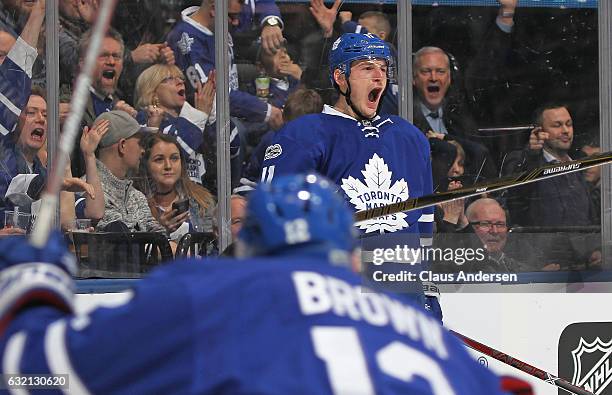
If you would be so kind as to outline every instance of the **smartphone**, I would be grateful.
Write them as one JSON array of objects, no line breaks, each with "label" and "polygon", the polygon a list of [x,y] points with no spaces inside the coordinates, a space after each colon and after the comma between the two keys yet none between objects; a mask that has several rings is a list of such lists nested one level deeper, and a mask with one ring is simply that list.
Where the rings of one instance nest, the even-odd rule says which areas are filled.
[{"label": "smartphone", "polygon": [[189,206],[189,201],[188,199],[184,199],[173,203],[172,205],[172,209],[177,211],[176,215],[181,214],[189,210],[190,204]]}]

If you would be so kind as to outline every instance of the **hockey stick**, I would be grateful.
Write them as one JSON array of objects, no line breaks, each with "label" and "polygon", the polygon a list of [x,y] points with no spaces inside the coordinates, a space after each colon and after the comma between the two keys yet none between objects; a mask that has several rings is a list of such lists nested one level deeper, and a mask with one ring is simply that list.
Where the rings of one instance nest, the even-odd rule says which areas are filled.
[{"label": "hockey stick", "polygon": [[530,130],[534,129],[537,125],[526,125],[524,126],[506,127],[484,128],[479,128],[478,131],[481,132],[508,132],[517,131]]},{"label": "hockey stick", "polygon": [[57,156],[47,183],[47,187],[43,195],[39,214],[30,239],[33,246],[42,247],[47,241],[53,222],[53,216],[57,206],[59,193],[63,180],[64,172],[77,137],[81,120],[87,101],[93,73],[103,38],[110,24],[112,14],[117,0],[102,0],[97,20],[94,26],[89,47],[85,56],[84,66],[76,81],[76,87],[70,105],[71,110],[67,120],[56,151]]},{"label": "hockey stick", "polygon": [[396,213],[410,211],[473,196],[479,195],[486,192],[491,192],[523,185],[549,178],[564,175],[578,171],[612,162],[612,152],[605,152],[588,158],[566,162],[548,165],[526,171],[516,176],[512,176],[504,178],[488,183],[482,183],[468,187],[436,194],[407,199],[407,200],[375,208],[360,211],[355,214],[355,221],[358,222]]},{"label": "hockey stick", "polygon": [[552,385],[554,385],[574,395],[594,395],[594,394],[580,387],[578,387],[563,379],[555,376],[549,373],[506,354],[483,344],[457,332],[450,330],[451,333],[456,336],[471,348],[486,355],[496,359],[544,381]]}]

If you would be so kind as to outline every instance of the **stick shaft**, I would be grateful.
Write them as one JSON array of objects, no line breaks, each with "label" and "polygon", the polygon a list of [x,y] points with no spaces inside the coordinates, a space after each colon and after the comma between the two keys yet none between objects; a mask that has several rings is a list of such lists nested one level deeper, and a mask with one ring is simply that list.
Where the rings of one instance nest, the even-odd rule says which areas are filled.
[{"label": "stick shaft", "polygon": [[449,331],[456,336],[471,348],[486,355],[496,359],[544,381],[552,385],[554,385],[576,395],[594,395],[594,394],[580,387],[578,387],[563,379],[555,376],[549,373],[506,354],[459,333],[451,330]]},{"label": "stick shaft", "polygon": [[57,197],[60,191],[63,180],[65,169],[67,165],[79,131],[81,119],[87,103],[87,97],[92,78],[102,41],[110,23],[114,8],[117,0],[102,0],[97,21],[94,26],[91,40],[85,56],[84,66],[76,81],[76,87],[70,104],[71,110],[66,122],[60,141],[56,149],[56,158],[50,175],[47,181],[47,187],[44,194],[39,214],[30,239],[33,246],[41,247],[46,243],[52,224],[52,218],[58,202]]},{"label": "stick shaft", "polygon": [[528,130],[533,129],[537,126],[533,125],[525,125],[525,126],[503,127],[483,128],[479,128],[478,131],[481,132],[496,132],[511,131]]},{"label": "stick shaft", "polygon": [[524,172],[518,175],[500,179],[489,183],[483,183],[468,187],[436,194],[413,198],[401,202],[393,203],[388,205],[365,210],[355,213],[355,221],[358,222],[401,212],[406,212],[456,200],[478,195],[487,192],[491,192],[523,185],[549,178],[563,175],[612,162],[612,152],[606,152],[584,159],[548,165],[530,170]]}]

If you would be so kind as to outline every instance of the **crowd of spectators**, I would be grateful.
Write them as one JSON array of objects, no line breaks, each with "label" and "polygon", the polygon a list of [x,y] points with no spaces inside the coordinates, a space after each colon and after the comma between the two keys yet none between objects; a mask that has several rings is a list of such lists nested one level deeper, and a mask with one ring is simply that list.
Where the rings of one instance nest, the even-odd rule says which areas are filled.
[{"label": "crowd of spectators", "polygon": [[[68,231],[76,218],[90,218],[97,231],[132,231],[165,232],[175,244],[187,232],[216,232],[215,211],[217,192],[216,135],[215,0],[185,1],[185,9],[170,9],[164,0],[120,1],[111,26],[102,42],[79,135],[80,141],[73,150],[62,193],[62,226]],[[228,0],[229,104],[231,119],[227,132],[230,144],[231,182],[234,193],[244,194],[260,179],[262,163],[275,132],[291,119],[318,111],[335,100],[326,62],[331,43],[344,32],[371,33],[388,42],[395,57],[394,15],[376,10],[363,11],[337,0],[332,5],[317,0],[296,4],[277,3],[273,0]],[[413,42],[423,43],[413,55],[414,123],[428,138],[431,146],[434,192],[445,192],[550,164],[572,160],[572,156],[590,156],[600,151],[593,136],[581,148],[576,145],[571,106],[560,102],[542,105],[532,118],[525,114],[506,126],[535,124],[515,143],[500,147],[506,137],[494,139],[478,130],[489,125],[475,108],[492,106],[491,102],[478,102],[484,85],[501,81],[514,62],[507,61],[517,46],[518,0],[501,0],[495,13],[472,38],[468,57],[461,55],[462,65],[454,55],[456,40],[423,42],[417,29]],[[601,222],[599,168],[558,177],[475,200],[447,202],[436,207],[435,221],[437,234],[452,235],[440,242],[476,236],[489,252],[484,270],[529,271],[600,267],[601,253],[597,238],[571,232],[573,227],[596,227]],[[47,129],[44,78],[43,26],[45,1],[12,0],[0,3],[0,213],[15,209],[36,214],[33,177],[25,179],[21,175],[38,174],[42,186],[47,175],[46,146]],[[91,41],[91,28],[98,10],[99,0],[59,0],[60,26],[59,34],[60,128],[64,123],[74,82]],[[398,85],[390,80],[380,113],[398,114]],[[240,221],[244,201],[238,194],[232,197],[232,230]],[[512,227],[519,227],[525,235],[539,227],[550,227],[550,232],[532,237],[507,238]],[[513,256],[509,239],[519,240],[534,257]],[[1,229],[0,234],[23,232],[15,229]],[[499,97],[502,107],[509,97]],[[20,186],[25,189],[21,194],[13,192]],[[187,209],[176,204],[187,201]]]}]

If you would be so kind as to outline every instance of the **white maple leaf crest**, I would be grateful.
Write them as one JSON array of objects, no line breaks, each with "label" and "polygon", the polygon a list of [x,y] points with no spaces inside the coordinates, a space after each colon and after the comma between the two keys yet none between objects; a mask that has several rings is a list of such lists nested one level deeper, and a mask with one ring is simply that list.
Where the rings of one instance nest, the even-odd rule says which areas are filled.
[{"label": "white maple leaf crest", "polygon": [[[365,184],[360,180],[351,176],[342,179],[342,188],[347,195],[357,211],[373,208],[408,199],[409,193],[407,182],[403,178],[392,183],[392,173],[382,158],[375,153],[361,172],[365,180]],[[359,222],[355,224],[367,233],[376,232],[384,233],[387,232],[393,232],[408,227],[408,224],[405,220],[408,214],[402,213],[395,214]]]}]

